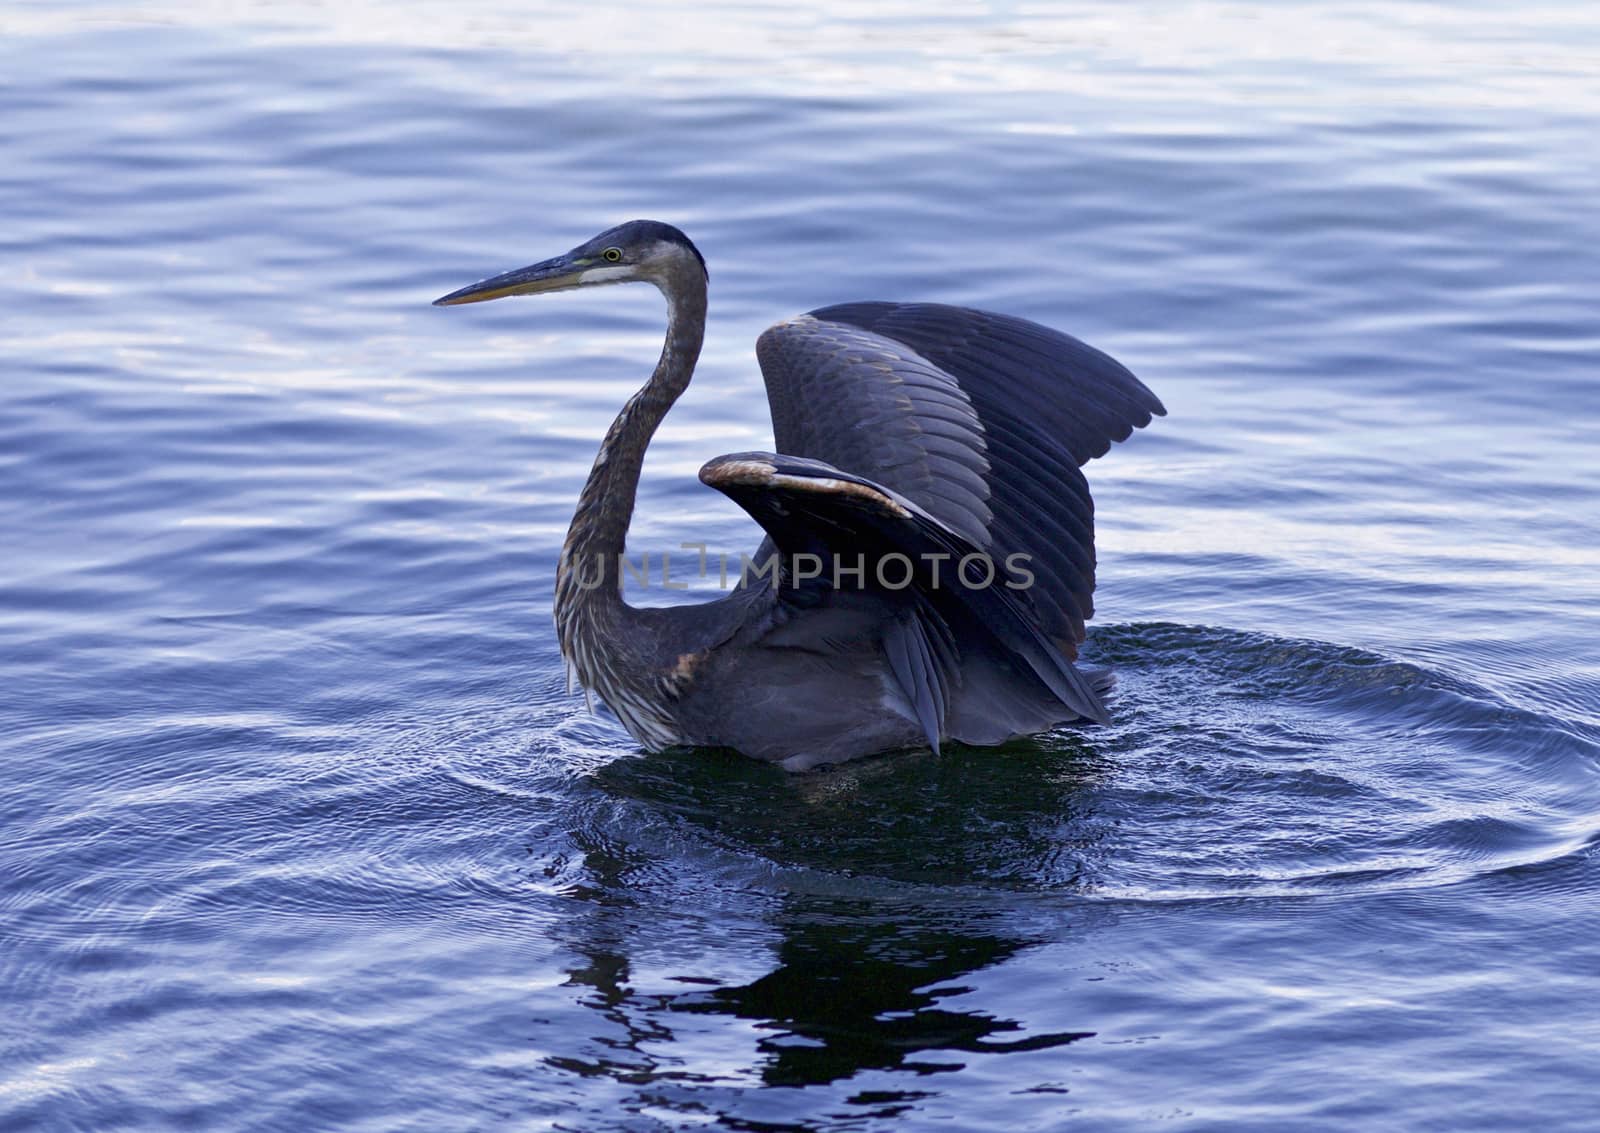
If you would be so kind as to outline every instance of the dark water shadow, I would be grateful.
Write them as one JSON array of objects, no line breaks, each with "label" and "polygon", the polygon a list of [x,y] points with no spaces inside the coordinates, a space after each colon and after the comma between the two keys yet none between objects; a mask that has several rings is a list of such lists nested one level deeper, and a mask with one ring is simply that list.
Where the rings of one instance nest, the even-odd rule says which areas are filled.
[{"label": "dark water shadow", "polygon": [[680,996],[666,1005],[674,1011],[731,1016],[754,1021],[771,1035],[758,1044],[764,1059],[760,1072],[764,1084],[790,1086],[832,1082],[868,1070],[902,1070],[924,1075],[960,1070],[964,1064],[960,1059],[919,1057],[932,1052],[985,1053],[1044,1049],[1092,1036],[1090,1031],[1024,1035],[1022,1023],[956,1007],[947,1000],[969,989],[959,983],[965,976],[1006,961],[1026,944],[999,931],[983,932],[977,923],[908,922],[864,901],[791,901],[776,919],[783,936],[774,970],[747,984]]},{"label": "dark water shadow", "polygon": [[669,821],[708,845],[784,871],[788,890],[816,883],[829,892],[843,879],[908,886],[1072,889],[1093,872],[1093,854],[1105,831],[1094,810],[1095,786],[1112,769],[1086,733],[1064,732],[995,748],[947,747],[939,757],[927,751],[890,754],[815,773],[790,775],[731,753],[680,750],[646,758],[619,760],[595,772],[592,784],[639,821]]},{"label": "dark water shadow", "polygon": [[[920,909],[914,902],[799,896],[784,898],[771,910],[758,948],[769,968],[752,980],[724,983],[713,976],[678,975],[681,992],[640,991],[633,985],[641,972],[635,953],[660,952],[660,915],[618,915],[617,906],[592,905],[593,916],[571,924],[563,934],[579,960],[569,970],[568,986],[593,1016],[585,1038],[546,1060],[551,1066],[588,1081],[604,1080],[635,1092],[630,1107],[697,1112],[730,1085],[741,1094],[751,1086],[796,1088],[843,1083],[869,1072],[888,1072],[920,1079],[962,1071],[974,1056],[1059,1048],[1094,1035],[1088,1030],[1039,1032],[980,1007],[973,977],[1040,943],[1006,927],[1002,917]],[[937,1091],[931,1083],[926,1089],[862,1090],[845,1100],[859,1116],[889,1117]],[[704,1019],[724,1044],[733,1035],[739,1048],[732,1060],[726,1051],[708,1068],[682,1057],[705,1030]],[[726,1095],[717,1104],[724,1114],[747,1106]],[[697,971],[695,957],[685,956],[680,964],[687,973]],[[596,877],[613,867],[603,850]],[[810,1128],[802,1123],[750,1128]]]},{"label": "dark water shadow", "polygon": [[[558,933],[575,958],[567,982],[594,1017],[589,1037],[548,1062],[569,1073],[633,1089],[653,1107],[693,1111],[730,1082],[727,1055],[708,1071],[667,1056],[710,1023],[719,1035],[746,1035],[735,1058],[739,1086],[802,1087],[841,1083],[875,1070],[925,1077],[960,1071],[973,1055],[1063,1047],[1092,1033],[1086,1030],[1033,1032],[1022,1021],[978,1008],[973,977],[1066,930],[1059,922],[1037,936],[1008,913],[1014,890],[1074,886],[1095,843],[1093,816],[1083,809],[1084,787],[1105,771],[1092,747],[1067,742],[1024,742],[1000,749],[897,754],[824,773],[792,776],[734,755],[690,751],[617,761],[591,774],[594,807],[571,839],[582,853],[567,893],[578,905]],[[710,956],[674,955],[670,980],[684,990],[662,992],[662,953],[674,954],[681,926],[699,918],[739,956],[740,979]],[[846,1101],[858,1116],[891,1117],[918,1099],[919,1089],[860,1092]]]}]

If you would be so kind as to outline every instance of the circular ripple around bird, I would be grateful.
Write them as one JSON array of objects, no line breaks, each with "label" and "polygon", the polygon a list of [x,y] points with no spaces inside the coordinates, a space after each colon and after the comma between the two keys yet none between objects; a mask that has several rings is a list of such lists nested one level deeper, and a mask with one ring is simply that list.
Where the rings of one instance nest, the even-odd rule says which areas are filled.
[{"label": "circular ripple around bird", "polygon": [[1592,796],[1600,744],[1570,723],[1511,705],[1447,673],[1341,646],[1204,627],[1153,624],[1110,627],[1094,636],[1092,660],[1114,664],[1120,677],[1111,729],[1069,729],[995,750],[959,748],[876,758],[818,774],[791,777],[733,755],[690,751],[616,760],[591,772],[585,819],[591,837],[644,847],[646,856],[697,864],[747,887],[880,894],[900,887],[921,895],[979,887],[1116,900],[1178,900],[1434,886],[1500,870],[1552,862],[1586,849],[1600,828],[1583,800]]}]

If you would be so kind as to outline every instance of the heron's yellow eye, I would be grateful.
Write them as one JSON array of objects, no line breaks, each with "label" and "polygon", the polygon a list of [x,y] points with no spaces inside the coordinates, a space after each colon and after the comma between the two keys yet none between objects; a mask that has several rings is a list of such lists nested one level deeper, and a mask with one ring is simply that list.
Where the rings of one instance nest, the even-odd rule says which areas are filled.
[{"label": "heron's yellow eye", "polygon": [[622,253],[619,248],[613,247],[603,251],[602,255],[605,260],[612,263],[619,262],[622,258]]}]

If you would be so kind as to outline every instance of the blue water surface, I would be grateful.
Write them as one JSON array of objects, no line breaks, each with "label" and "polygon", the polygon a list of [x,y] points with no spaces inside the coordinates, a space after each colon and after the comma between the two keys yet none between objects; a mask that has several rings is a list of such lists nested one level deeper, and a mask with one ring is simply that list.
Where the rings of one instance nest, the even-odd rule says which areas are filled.
[{"label": "blue water surface", "polygon": [[[389,3],[21,2],[0,13],[0,790],[0,1126],[8,1129],[430,1130],[1593,1130],[1600,1067],[1600,146],[1600,30],[1587,3],[1216,3],[714,6]],[[1171,412],[1089,469],[1098,504],[1100,589],[1087,655],[1119,670],[1114,723],[990,749],[895,755],[798,777],[723,754],[643,756],[615,722],[568,695],[549,619],[555,557],[599,436],[655,360],[664,310],[650,288],[621,288],[440,311],[429,299],[641,215],[683,226],[710,261],[712,317],[698,376],[651,450],[630,546],[657,554],[697,540],[732,556],[755,547],[754,526],[693,474],[709,456],[771,444],[752,340],[771,321],[849,298],[928,299],[1000,309],[1069,330],[1125,360]]]}]

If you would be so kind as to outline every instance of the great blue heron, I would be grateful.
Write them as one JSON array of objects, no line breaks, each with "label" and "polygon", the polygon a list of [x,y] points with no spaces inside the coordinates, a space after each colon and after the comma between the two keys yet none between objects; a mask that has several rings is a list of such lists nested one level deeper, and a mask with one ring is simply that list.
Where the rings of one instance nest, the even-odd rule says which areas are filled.
[{"label": "great blue heron", "polygon": [[645,450],[660,422],[689,383],[704,337],[708,277],[703,257],[682,231],[642,219],[611,228],[561,256],[464,287],[434,302],[443,306],[637,280],[656,284],[668,302],[667,338],[654,372],[610,426],[582,491],[558,567],[554,613],[568,672],[605,702],[644,749],[719,745],[797,771],[884,751],[953,741],[987,746],[1069,721],[1109,721],[1100,696],[1110,676],[1074,667],[1094,587],[1093,504],[1080,466],[1166,410],[1144,385],[1111,357],[1069,336],[1018,318],[945,305],[860,302],[823,308],[767,329],[757,343],[778,451],[717,456],[700,470],[700,480],[732,497],[768,535],[736,588],[715,601],[664,608],[634,608],[622,599],[622,558]]}]

